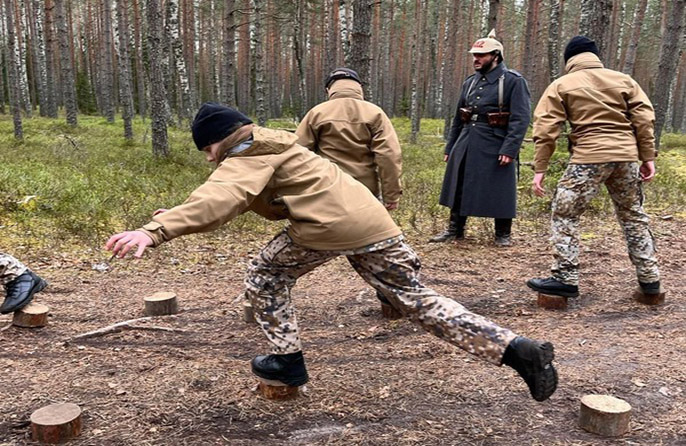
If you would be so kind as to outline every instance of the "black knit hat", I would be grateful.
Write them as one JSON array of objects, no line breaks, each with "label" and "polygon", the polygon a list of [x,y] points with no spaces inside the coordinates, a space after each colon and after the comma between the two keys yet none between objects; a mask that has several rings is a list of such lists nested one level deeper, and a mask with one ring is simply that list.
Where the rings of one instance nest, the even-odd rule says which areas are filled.
[{"label": "black knit hat", "polygon": [[328,89],[333,82],[340,79],[351,79],[356,81],[361,84],[362,83],[357,72],[351,69],[347,68],[337,68],[330,72],[325,82],[325,88]]},{"label": "black knit hat", "polygon": [[565,49],[564,54],[564,58],[565,64],[572,57],[579,54],[586,52],[590,52],[595,54],[595,55],[599,56],[599,51],[594,41],[584,36],[579,35],[572,38],[568,43]]},{"label": "black knit hat", "polygon": [[202,150],[207,146],[219,142],[244,125],[253,123],[248,117],[236,110],[213,102],[207,102],[202,104],[196,115],[192,124],[192,136],[198,150]]}]

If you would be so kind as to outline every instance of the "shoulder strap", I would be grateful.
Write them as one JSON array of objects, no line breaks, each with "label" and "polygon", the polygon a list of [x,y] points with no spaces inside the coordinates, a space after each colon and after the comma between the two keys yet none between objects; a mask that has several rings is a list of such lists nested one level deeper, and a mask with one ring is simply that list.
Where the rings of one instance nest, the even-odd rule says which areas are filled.
[{"label": "shoulder strap", "polygon": [[467,93],[465,97],[465,100],[468,100],[472,90],[478,79],[478,75],[474,75],[474,77],[468,89]]},{"label": "shoulder strap", "polygon": [[502,112],[504,103],[503,99],[504,93],[504,82],[505,74],[503,74],[499,77],[498,96],[498,101],[499,111]]}]

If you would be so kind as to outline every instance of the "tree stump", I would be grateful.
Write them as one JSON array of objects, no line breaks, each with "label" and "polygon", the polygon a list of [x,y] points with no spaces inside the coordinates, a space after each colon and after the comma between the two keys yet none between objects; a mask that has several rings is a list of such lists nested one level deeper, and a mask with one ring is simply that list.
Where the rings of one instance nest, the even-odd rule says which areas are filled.
[{"label": "tree stump", "polygon": [[550,310],[562,310],[567,309],[567,303],[568,299],[566,297],[541,293],[538,293],[537,303],[539,307]]},{"label": "tree stump", "polygon": [[629,424],[631,412],[631,406],[625,401],[609,395],[584,395],[580,401],[580,414],[579,421],[580,427],[589,432],[605,436],[619,436],[624,434],[629,431]]},{"label": "tree stump", "polygon": [[48,324],[48,318],[49,308],[45,305],[38,303],[32,302],[25,307],[15,312],[14,312],[12,324],[16,326],[28,328],[33,328],[42,327]]},{"label": "tree stump", "polygon": [[382,303],[381,304],[381,311],[384,318],[392,320],[402,319],[403,317],[402,313],[401,313],[392,306],[388,304]]},{"label": "tree stump", "polygon": [[158,292],[144,298],[145,306],[145,314],[148,316],[172,315],[178,313],[178,303],[176,294],[172,292]]},{"label": "tree stump", "polygon": [[654,294],[647,294],[642,291],[640,287],[634,292],[633,296],[635,300],[641,303],[648,305],[659,305],[665,303],[665,297],[666,293],[661,285],[659,292]]},{"label": "tree stump", "polygon": [[32,430],[32,439],[38,441],[46,443],[60,443],[80,435],[82,426],[81,423],[81,411],[80,407],[72,403],[59,403],[44,407],[33,412],[30,418]]},{"label": "tree stump", "polygon": [[278,381],[271,380],[260,378],[258,387],[261,394],[266,398],[272,400],[288,400],[296,398],[299,394],[299,387],[289,386]]},{"label": "tree stump", "polygon": [[250,302],[246,301],[244,302],[243,303],[243,318],[244,322],[249,323],[256,323],[254,312],[254,310]]}]

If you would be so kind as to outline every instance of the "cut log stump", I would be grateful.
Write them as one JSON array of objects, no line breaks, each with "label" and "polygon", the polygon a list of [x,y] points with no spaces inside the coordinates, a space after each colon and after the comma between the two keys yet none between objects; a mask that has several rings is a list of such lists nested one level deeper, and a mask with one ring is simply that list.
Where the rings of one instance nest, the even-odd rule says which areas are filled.
[{"label": "cut log stump", "polygon": [[665,297],[666,293],[661,285],[659,293],[653,294],[646,294],[639,288],[635,291],[633,295],[634,299],[641,303],[648,305],[659,305],[665,303]]},{"label": "cut log stump", "polygon": [[546,294],[538,292],[537,303],[539,307],[550,310],[562,310],[567,309],[567,304],[568,298],[562,296]]},{"label": "cut log stump", "polygon": [[608,395],[584,395],[580,401],[580,414],[579,421],[580,427],[589,432],[605,436],[609,436],[613,437],[622,435],[629,431],[629,426],[631,411],[631,406],[624,400]]},{"label": "cut log stump", "polygon": [[243,318],[244,322],[249,323],[256,323],[254,312],[254,310],[252,306],[249,301],[248,303],[247,301],[243,303]]},{"label": "cut log stump", "polygon": [[278,381],[270,380],[259,378],[259,385],[258,387],[261,394],[266,398],[272,400],[288,400],[296,398],[299,394],[299,387],[288,386]]},{"label": "cut log stump", "polygon": [[44,407],[33,412],[30,418],[32,430],[32,439],[38,441],[45,443],[60,443],[80,435],[82,427],[81,422],[81,410],[78,405],[71,403],[59,403]]},{"label": "cut log stump", "polygon": [[402,313],[401,313],[389,304],[381,303],[381,311],[384,318],[392,320],[402,319],[403,317]]},{"label": "cut log stump", "polygon": [[15,312],[14,312],[12,324],[16,326],[28,328],[33,328],[42,327],[48,324],[48,318],[49,308],[45,305],[38,303],[32,302],[25,307]]},{"label": "cut log stump", "polygon": [[144,298],[145,306],[145,314],[148,316],[153,316],[172,315],[178,313],[178,303],[176,294],[172,292],[158,292]]}]

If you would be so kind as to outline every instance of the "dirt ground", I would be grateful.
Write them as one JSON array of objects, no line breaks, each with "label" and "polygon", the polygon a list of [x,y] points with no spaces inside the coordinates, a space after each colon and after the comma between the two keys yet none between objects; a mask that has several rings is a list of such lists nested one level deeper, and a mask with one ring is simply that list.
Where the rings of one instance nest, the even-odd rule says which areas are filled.
[{"label": "dirt ground", "polygon": [[[686,221],[653,219],[668,303],[652,308],[631,300],[636,281],[617,224],[607,221],[584,220],[581,296],[565,311],[540,310],[524,283],[528,277],[546,275],[551,259],[544,225],[528,229],[516,225],[515,246],[497,249],[487,237],[471,234],[465,242],[436,246],[417,234],[408,239],[422,258],[424,283],[520,334],[554,342],[560,382],[557,391],[548,402],[535,403],[514,370],[491,366],[432,336],[410,322],[383,320],[373,293],[343,259],[337,259],[302,278],[292,292],[302,331],[310,379],[301,398],[287,402],[269,402],[253,392],[256,383],[248,362],[267,347],[257,326],[243,322],[239,299],[246,262],[268,239],[241,241],[230,236],[190,238],[173,242],[139,261],[112,261],[108,270],[98,263],[108,259],[104,253],[92,253],[91,258],[65,255],[26,259],[51,285],[35,299],[51,308],[48,327],[27,330],[10,325],[10,314],[0,317],[0,446],[34,444],[30,439],[29,415],[40,407],[57,402],[73,402],[83,408],[83,433],[71,445],[537,445],[686,445],[686,307],[684,277],[686,262]],[[628,401],[634,409],[630,434],[609,440],[583,431],[577,424],[580,396],[591,393],[610,394]],[[184,330],[175,332],[131,330],[78,341],[68,341],[78,334],[142,316],[143,297],[157,291],[175,291],[180,301],[180,314],[154,320],[146,325]]]}]

